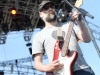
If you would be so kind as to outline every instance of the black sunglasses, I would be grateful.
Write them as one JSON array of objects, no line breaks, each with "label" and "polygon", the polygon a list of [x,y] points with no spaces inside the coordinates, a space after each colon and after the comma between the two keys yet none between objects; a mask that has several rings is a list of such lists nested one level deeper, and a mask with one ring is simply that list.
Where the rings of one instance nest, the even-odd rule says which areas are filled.
[{"label": "black sunglasses", "polygon": [[54,9],[56,7],[53,5],[49,6],[45,6],[41,9],[44,10],[48,10],[50,8]]}]

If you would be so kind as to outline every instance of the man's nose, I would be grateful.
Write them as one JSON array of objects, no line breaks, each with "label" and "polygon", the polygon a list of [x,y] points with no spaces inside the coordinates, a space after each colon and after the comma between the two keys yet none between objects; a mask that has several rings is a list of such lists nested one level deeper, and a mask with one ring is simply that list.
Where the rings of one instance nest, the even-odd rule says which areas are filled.
[{"label": "man's nose", "polygon": [[52,10],[51,6],[50,8],[49,6],[49,10]]}]

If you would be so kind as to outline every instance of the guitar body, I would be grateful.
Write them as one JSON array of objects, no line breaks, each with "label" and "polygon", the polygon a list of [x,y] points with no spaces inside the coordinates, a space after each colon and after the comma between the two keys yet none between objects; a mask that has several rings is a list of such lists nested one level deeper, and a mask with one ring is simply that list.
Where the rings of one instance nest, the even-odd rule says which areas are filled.
[{"label": "guitar body", "polygon": [[54,55],[53,62],[54,60],[58,60],[65,65],[64,66],[61,70],[60,70],[56,72],[53,73],[56,75],[73,75],[72,67],[77,57],[78,54],[75,50],[72,54],[72,55],[69,56],[68,54],[64,57],[61,56],[60,42],[59,40],[58,40],[55,45],[54,50]]}]

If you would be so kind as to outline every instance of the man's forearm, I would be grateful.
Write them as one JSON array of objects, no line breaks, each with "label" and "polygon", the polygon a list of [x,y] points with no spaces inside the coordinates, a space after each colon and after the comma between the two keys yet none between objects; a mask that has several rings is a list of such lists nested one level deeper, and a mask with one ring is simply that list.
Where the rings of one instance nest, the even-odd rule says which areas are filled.
[{"label": "man's forearm", "polygon": [[36,69],[43,72],[46,72],[46,68],[48,66],[42,63],[39,63],[35,62],[34,64]]},{"label": "man's forearm", "polygon": [[87,27],[84,25],[82,21],[77,21],[79,25],[81,30],[81,34],[83,38],[84,42],[90,42],[91,40],[91,38]]}]

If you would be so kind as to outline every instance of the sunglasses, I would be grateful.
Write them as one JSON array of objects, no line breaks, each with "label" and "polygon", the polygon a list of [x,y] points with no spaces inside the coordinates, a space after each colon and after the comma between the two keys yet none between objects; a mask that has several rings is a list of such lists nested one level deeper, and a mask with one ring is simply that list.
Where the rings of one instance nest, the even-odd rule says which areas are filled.
[{"label": "sunglasses", "polygon": [[44,10],[48,10],[49,8],[54,9],[55,9],[55,6],[53,5],[49,6],[45,6],[41,9]]}]

